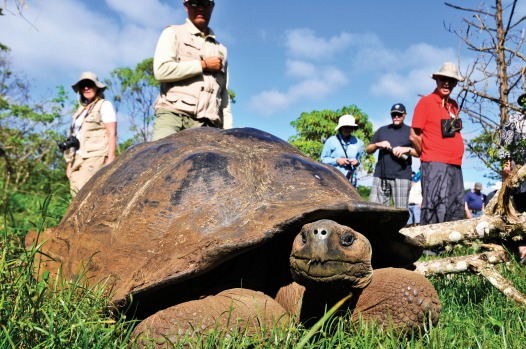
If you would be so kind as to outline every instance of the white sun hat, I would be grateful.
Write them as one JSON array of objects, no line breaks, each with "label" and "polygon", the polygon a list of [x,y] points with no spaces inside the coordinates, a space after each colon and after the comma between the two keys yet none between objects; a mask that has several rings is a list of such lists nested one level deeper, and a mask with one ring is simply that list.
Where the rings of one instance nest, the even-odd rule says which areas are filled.
[{"label": "white sun hat", "polygon": [[336,126],[335,130],[339,130],[340,128],[344,126],[355,127],[359,127],[357,123],[356,125],[355,118],[351,115],[342,115],[339,119],[337,127]]},{"label": "white sun hat", "polygon": [[431,77],[436,80],[437,76],[443,76],[455,79],[461,82],[465,79],[459,74],[457,66],[453,63],[449,62],[445,62],[440,68],[438,72],[434,73]]}]

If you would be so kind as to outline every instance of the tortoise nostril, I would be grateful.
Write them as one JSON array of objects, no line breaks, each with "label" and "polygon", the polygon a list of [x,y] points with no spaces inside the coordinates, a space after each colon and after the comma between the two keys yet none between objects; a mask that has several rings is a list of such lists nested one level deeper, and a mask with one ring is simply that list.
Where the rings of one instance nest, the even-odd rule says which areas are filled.
[{"label": "tortoise nostril", "polygon": [[314,235],[317,235],[318,234],[318,230],[316,229],[314,229]]},{"label": "tortoise nostril", "polygon": [[327,235],[327,231],[325,230],[323,230],[319,233],[321,233],[321,235]]}]

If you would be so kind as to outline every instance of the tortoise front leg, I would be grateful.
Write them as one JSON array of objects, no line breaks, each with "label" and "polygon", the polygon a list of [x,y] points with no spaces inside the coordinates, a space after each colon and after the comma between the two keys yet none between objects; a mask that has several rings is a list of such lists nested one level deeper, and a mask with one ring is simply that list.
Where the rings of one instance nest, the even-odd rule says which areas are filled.
[{"label": "tortoise front leg", "polygon": [[231,333],[238,331],[249,334],[260,333],[265,330],[271,331],[274,325],[280,326],[288,324],[289,318],[287,311],[273,299],[261,292],[246,289],[234,288],[222,292],[216,295],[179,304],[160,311],[141,322],[135,329],[132,337],[138,339],[139,345],[151,344],[152,338],[158,346],[165,346],[167,340],[176,344],[181,338],[198,333],[205,333],[211,330],[225,331]]},{"label": "tortoise front leg", "polygon": [[404,269],[396,268],[374,269],[371,283],[364,289],[357,302],[352,318],[353,322],[357,323],[360,318],[368,322],[374,322],[386,329],[391,328],[404,331],[417,331],[423,327],[425,323],[429,322],[434,325],[438,323],[441,307],[438,295],[432,284],[421,274]]}]

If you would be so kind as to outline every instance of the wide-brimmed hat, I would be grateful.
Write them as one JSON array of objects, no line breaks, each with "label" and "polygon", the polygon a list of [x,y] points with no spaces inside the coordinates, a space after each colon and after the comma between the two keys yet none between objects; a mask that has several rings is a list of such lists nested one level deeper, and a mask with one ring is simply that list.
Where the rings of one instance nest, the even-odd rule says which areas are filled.
[{"label": "wide-brimmed hat", "polygon": [[449,62],[445,62],[440,68],[438,72],[434,73],[431,77],[436,80],[437,76],[442,76],[449,77],[461,82],[465,79],[459,74],[457,66],[453,63]]},{"label": "wide-brimmed hat", "polygon": [[72,85],[73,90],[78,93],[79,91],[79,83],[85,80],[89,80],[93,82],[102,92],[106,89],[106,85],[100,82],[95,74],[91,72],[82,72],[79,79],[74,85]]},{"label": "wide-brimmed hat", "polygon": [[474,189],[478,190],[482,190],[483,187],[481,183],[480,182],[476,182],[474,186]]},{"label": "wide-brimmed hat", "polygon": [[336,126],[335,130],[339,130],[340,128],[344,126],[355,127],[359,127],[357,123],[356,125],[355,118],[351,115],[342,115],[339,119],[337,127]]}]

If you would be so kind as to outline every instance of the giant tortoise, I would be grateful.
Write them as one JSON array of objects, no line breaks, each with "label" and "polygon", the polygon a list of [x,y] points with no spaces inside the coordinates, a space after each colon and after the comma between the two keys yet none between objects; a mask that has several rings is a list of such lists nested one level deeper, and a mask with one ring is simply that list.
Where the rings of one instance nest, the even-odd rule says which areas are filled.
[{"label": "giant tortoise", "polygon": [[424,277],[410,270],[422,252],[422,244],[399,233],[408,218],[408,211],[365,202],[343,175],[335,169],[311,160],[289,144],[270,134],[251,128],[220,130],[213,128],[198,128],[184,131],[157,141],[134,146],[96,174],[79,192],[59,225],[40,236],[40,241],[49,240],[43,247],[42,262],[47,270],[53,271],[61,264],[63,277],[73,278],[83,271],[91,284],[104,279],[113,302],[143,321],[134,332],[175,339],[181,335],[212,328],[227,329],[244,325],[248,331],[256,331],[262,320],[268,325],[292,321],[308,322],[319,318],[325,310],[349,294],[353,295],[344,308],[354,311],[353,320],[360,318],[387,326],[416,329],[421,327],[429,314],[432,323],[438,322],[440,303],[435,289]]}]

